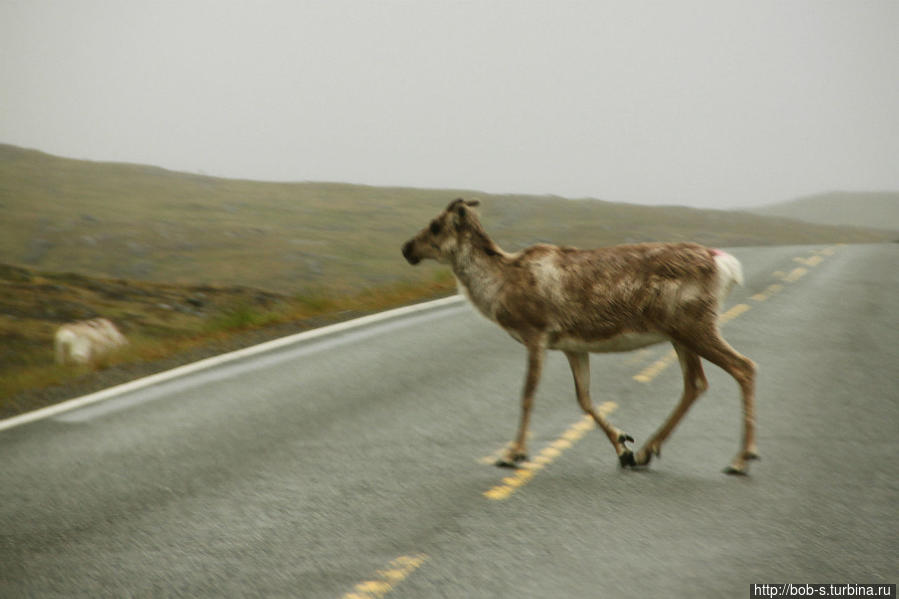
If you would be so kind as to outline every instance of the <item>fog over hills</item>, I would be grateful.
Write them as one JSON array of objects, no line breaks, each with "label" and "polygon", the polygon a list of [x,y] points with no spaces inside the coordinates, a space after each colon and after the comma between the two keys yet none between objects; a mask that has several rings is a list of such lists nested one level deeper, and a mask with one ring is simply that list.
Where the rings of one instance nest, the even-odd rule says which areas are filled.
[{"label": "fog over hills", "polygon": [[899,191],[864,192],[837,191],[812,195],[751,210],[763,215],[792,218],[812,223],[843,226],[871,227],[899,231]]},{"label": "fog over hills", "polygon": [[714,246],[872,242],[892,239],[887,232],[810,224],[744,212],[624,204],[590,199],[571,200],[554,196],[491,194],[474,191],[361,186],[337,183],[274,183],[209,177],[141,165],[74,160],[0,144],[0,261],[41,269],[169,283],[243,285],[290,293],[316,289],[346,291],[405,280],[422,281],[434,276],[437,265],[411,270],[402,258],[398,248],[455,197],[479,198],[484,227],[506,251],[515,251],[539,241],[585,247],[648,241],[694,241]]}]

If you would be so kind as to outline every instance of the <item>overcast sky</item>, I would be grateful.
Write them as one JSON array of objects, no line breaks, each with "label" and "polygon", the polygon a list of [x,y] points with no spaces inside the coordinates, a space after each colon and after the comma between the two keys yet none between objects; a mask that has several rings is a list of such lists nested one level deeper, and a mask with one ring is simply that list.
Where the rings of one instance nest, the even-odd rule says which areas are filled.
[{"label": "overcast sky", "polygon": [[328,181],[558,195],[644,203],[672,203],[723,208],[767,203],[832,189],[899,190],[899,2],[892,0],[577,2],[416,0],[412,1],[176,1],[0,0],[0,141],[76,158],[144,163],[212,175],[265,180]]}]

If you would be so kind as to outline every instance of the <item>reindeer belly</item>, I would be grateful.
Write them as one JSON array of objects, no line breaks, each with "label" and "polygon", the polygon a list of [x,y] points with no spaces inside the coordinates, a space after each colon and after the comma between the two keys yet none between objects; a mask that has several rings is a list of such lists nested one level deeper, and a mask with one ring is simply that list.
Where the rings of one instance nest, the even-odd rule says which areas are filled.
[{"label": "reindeer belly", "polygon": [[567,351],[599,353],[627,352],[669,340],[666,336],[656,333],[625,333],[602,339],[584,339],[567,335],[553,336],[550,341],[549,348]]}]

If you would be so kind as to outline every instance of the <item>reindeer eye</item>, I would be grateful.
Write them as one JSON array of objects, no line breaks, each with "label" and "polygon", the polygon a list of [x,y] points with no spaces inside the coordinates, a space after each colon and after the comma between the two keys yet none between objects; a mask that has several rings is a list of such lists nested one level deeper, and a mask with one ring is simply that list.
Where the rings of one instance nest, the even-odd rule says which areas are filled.
[{"label": "reindeer eye", "polygon": [[435,221],[432,221],[430,225],[430,230],[431,234],[435,235],[439,234],[441,230],[441,226],[439,222]]}]

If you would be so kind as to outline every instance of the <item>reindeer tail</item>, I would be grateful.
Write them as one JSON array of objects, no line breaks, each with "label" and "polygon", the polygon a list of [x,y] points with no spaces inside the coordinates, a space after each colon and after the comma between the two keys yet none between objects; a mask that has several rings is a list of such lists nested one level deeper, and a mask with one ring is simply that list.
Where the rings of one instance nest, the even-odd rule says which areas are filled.
[{"label": "reindeer tail", "polygon": [[712,251],[714,255],[714,260],[718,270],[719,300],[721,303],[726,298],[735,284],[740,286],[744,285],[744,276],[742,266],[738,259],[732,255],[721,250],[715,249]]}]

